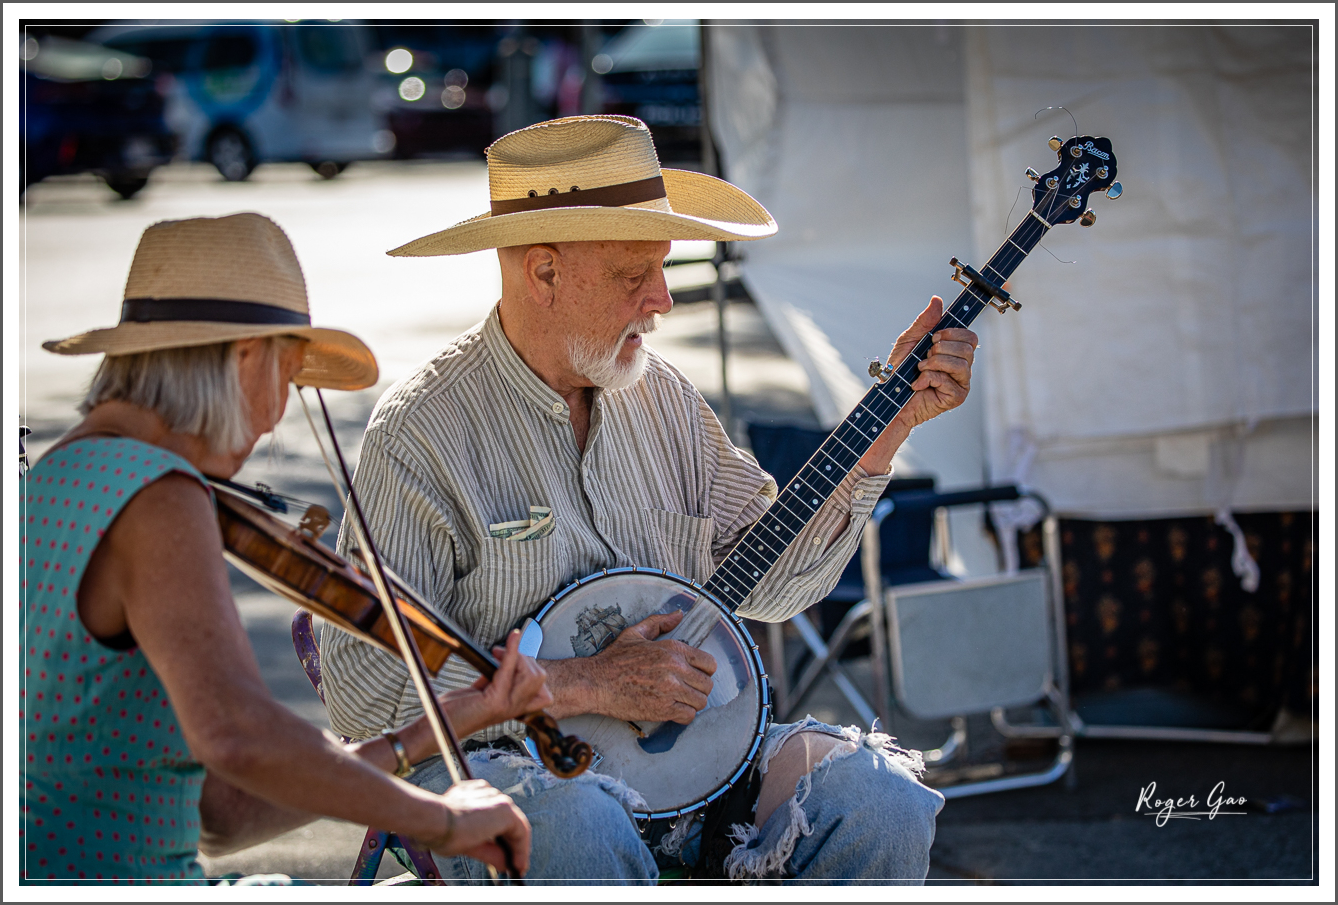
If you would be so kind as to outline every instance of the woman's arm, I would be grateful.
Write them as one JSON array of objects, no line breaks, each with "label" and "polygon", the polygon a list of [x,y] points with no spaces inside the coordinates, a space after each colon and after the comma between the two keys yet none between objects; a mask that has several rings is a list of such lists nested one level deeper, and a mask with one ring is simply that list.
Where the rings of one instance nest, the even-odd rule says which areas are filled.
[{"label": "woman's arm", "polygon": [[[501,666],[490,684],[481,679],[476,688],[450,692],[439,699],[457,734],[463,737],[494,724],[546,707],[552,701],[545,684],[545,674],[535,661],[518,653],[519,630],[508,636],[506,648],[493,648]],[[202,826],[201,849],[206,855],[219,856],[252,846],[317,819],[315,814],[276,805],[242,791],[214,773],[207,774],[200,805]],[[422,717],[397,732],[411,763],[419,763],[438,752],[427,718]],[[386,773],[394,773],[399,763],[390,743],[383,736],[345,746],[346,750]]]},{"label": "woman's arm", "polygon": [[317,814],[276,805],[243,791],[211,771],[206,773],[200,800],[201,829],[200,848],[202,853],[211,857],[223,856],[261,843],[317,819]]},{"label": "woman's arm", "polygon": [[[524,817],[505,796],[478,795],[466,790],[439,797],[396,779],[279,705],[267,691],[230,594],[215,517],[204,488],[185,476],[169,475],[141,490],[125,508],[100,543],[88,578],[80,590],[80,613],[87,604],[103,616],[117,608],[166,689],[192,754],[213,774],[239,790],[294,812],[319,814],[389,829],[420,840],[436,840],[436,849],[444,854],[470,854],[501,867],[500,854],[489,840],[500,834],[511,843],[519,866],[528,862],[529,826]],[[442,836],[453,821],[455,829],[448,839]]]}]

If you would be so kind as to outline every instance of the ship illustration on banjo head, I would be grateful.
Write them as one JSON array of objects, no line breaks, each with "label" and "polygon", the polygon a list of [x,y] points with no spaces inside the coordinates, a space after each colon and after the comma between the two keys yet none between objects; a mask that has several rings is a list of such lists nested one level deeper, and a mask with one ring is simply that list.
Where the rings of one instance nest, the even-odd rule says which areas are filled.
[{"label": "ship illustration on banjo head", "polygon": [[650,810],[635,813],[638,819],[675,818],[706,806],[742,779],[757,755],[770,720],[770,702],[761,657],[736,612],[764,576],[912,396],[911,386],[938,330],[968,326],[987,306],[1002,312],[1021,308],[1003,284],[1053,226],[1076,221],[1090,227],[1097,217],[1086,205],[1090,194],[1104,190],[1112,200],[1123,191],[1115,180],[1116,163],[1109,139],[1081,136],[1049,143],[1060,159],[1058,165],[1044,176],[1029,167],[1026,174],[1034,183],[1031,209],[985,265],[978,270],[953,258],[953,279],[965,287],[935,326],[895,368],[876,361],[869,367],[875,383],[845,420],[834,430],[753,527],[749,529],[703,584],[662,570],[639,567],[609,569],[576,581],[555,595],[524,626],[521,651],[544,660],[594,655],[624,628],[653,615],[685,610],[683,621],[666,636],[699,647],[715,659],[717,667],[707,705],[689,724],[629,722],[593,714],[561,720],[562,732],[578,734],[594,747],[599,772],[620,778],[643,795]]},{"label": "ship illustration on banjo head", "polygon": [[618,604],[603,608],[593,605],[580,612],[576,618],[577,633],[569,638],[575,656],[584,657],[593,656],[614,640],[629,625]]}]

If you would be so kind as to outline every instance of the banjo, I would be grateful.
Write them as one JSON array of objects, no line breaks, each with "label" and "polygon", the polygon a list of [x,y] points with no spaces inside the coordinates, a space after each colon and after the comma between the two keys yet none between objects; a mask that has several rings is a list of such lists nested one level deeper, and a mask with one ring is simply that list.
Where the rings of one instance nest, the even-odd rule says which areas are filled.
[{"label": "banjo", "polygon": [[594,655],[626,628],[654,614],[685,611],[684,619],[666,636],[699,648],[714,657],[717,667],[707,705],[689,724],[632,722],[591,714],[561,720],[562,732],[580,735],[595,748],[594,770],[621,778],[645,797],[649,810],[635,813],[637,819],[674,819],[699,809],[723,795],[745,776],[760,748],[770,721],[771,707],[760,654],[736,611],[912,396],[911,384],[939,329],[968,326],[988,305],[1001,313],[1021,307],[1002,286],[1053,225],[1076,221],[1091,227],[1096,215],[1085,206],[1091,193],[1103,190],[1113,199],[1121,193],[1109,139],[1081,136],[1048,142],[1059,158],[1058,166],[1043,176],[1028,167],[1027,176],[1035,183],[1031,210],[980,271],[952,257],[953,279],[965,287],[930,333],[925,335],[895,369],[873,361],[869,373],[877,380],[846,419],[832,432],[754,526],[748,530],[704,584],[661,570],[638,567],[608,569],[574,582],[552,597],[524,626],[521,651],[544,660]]}]

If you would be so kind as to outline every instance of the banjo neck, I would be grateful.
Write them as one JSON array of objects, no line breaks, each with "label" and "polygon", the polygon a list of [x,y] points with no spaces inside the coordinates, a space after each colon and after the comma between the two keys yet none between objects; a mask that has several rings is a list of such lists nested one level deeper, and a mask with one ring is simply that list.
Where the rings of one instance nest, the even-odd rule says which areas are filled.
[{"label": "banjo neck", "polygon": [[969,326],[988,305],[1000,311],[1021,307],[1001,287],[1052,226],[1033,210],[1027,215],[979,272],[953,258],[955,279],[966,286],[930,332],[923,337],[895,369],[879,371],[877,381],[840,425],[831,433],[754,526],[747,531],[706,582],[703,588],[735,612],[828,500],[838,486],[915,393],[910,385],[919,375],[918,365],[929,354],[933,334],[945,328]]},{"label": "banjo neck", "polygon": [[1058,154],[1058,165],[1044,176],[1029,168],[1026,175],[1033,181],[1032,208],[979,272],[953,257],[954,280],[965,287],[930,332],[923,336],[894,370],[874,362],[869,371],[877,381],[781,492],[759,521],[747,531],[709,578],[703,588],[734,613],[813,518],[880,435],[915,394],[910,386],[919,375],[918,366],[929,353],[933,334],[945,328],[969,326],[987,305],[1001,312],[1021,307],[1002,286],[1052,227],[1077,220],[1087,227],[1095,223],[1095,212],[1084,209],[1091,193],[1104,190],[1112,200],[1123,192],[1116,178],[1116,162],[1109,139],[1075,135],[1066,141],[1050,138],[1049,147]]}]

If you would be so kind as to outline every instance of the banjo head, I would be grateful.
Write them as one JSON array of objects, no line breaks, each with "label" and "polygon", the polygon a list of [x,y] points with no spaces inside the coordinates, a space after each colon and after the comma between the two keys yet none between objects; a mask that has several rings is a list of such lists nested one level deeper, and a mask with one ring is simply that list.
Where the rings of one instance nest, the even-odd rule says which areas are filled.
[{"label": "banjo head", "polygon": [[714,658],[717,667],[707,705],[687,726],[674,723],[641,723],[648,735],[641,739],[627,722],[591,714],[560,720],[561,732],[580,736],[594,747],[596,760],[592,770],[624,780],[647,800],[649,811],[636,813],[636,818],[671,818],[696,810],[723,794],[743,777],[759,748],[771,713],[758,648],[737,618],[696,584],[665,571],[633,567],[607,570],[572,584],[551,599],[535,618],[544,632],[539,659],[560,659],[593,655],[617,637],[622,630],[652,615],[690,609],[702,597],[717,611],[717,620],[701,649]]}]

